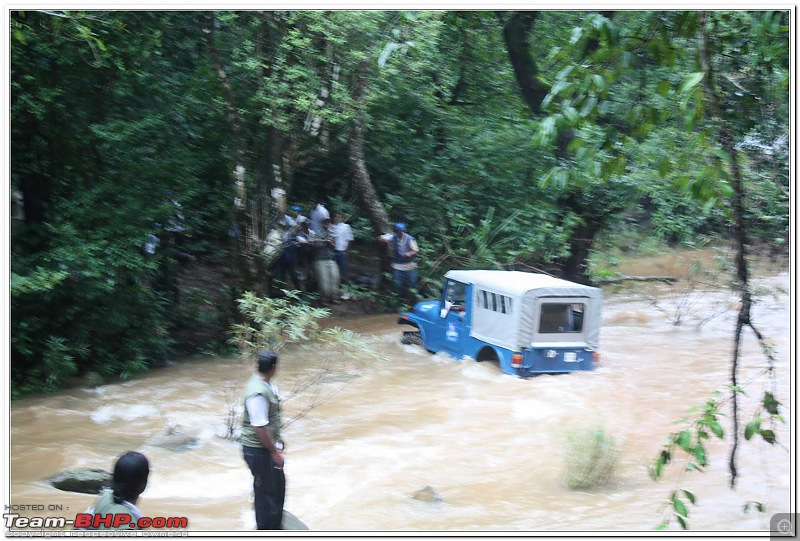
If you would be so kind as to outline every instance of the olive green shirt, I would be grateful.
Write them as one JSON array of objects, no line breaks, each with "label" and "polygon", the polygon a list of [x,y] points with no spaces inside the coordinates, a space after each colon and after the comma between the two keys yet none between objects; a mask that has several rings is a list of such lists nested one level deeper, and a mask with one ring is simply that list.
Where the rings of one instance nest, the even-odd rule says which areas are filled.
[{"label": "olive green shirt", "polygon": [[[86,511],[92,514],[104,516],[105,515],[127,515],[131,517],[130,522],[122,525],[116,528],[110,527],[100,526],[96,528],[88,528],[86,529],[109,530],[130,530],[139,529],[136,525],[137,520],[141,518],[141,514],[136,506],[128,502],[122,503],[115,503],[113,497],[113,492],[110,490],[105,490],[101,495],[92,508]],[[133,528],[128,524],[134,524]]]},{"label": "olive green shirt", "polygon": [[268,401],[268,423],[266,428],[272,439],[276,443],[280,441],[281,414],[279,397],[268,384],[257,375],[254,374],[250,379],[246,385],[243,399],[244,405],[244,409],[242,417],[242,431],[240,439],[240,443],[244,446],[251,447],[264,447],[257,435],[255,429],[250,423],[250,418],[246,403],[247,399],[257,395],[263,396]]}]

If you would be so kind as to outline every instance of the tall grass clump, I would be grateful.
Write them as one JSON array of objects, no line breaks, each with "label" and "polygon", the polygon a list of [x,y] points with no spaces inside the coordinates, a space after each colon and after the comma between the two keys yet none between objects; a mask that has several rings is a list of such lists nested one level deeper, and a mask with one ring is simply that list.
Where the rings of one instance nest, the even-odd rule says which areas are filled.
[{"label": "tall grass clump", "polygon": [[602,428],[583,428],[570,431],[566,437],[565,466],[563,476],[564,484],[571,489],[590,489],[598,487],[610,481],[613,476],[618,464],[620,454],[619,447],[615,439]]}]

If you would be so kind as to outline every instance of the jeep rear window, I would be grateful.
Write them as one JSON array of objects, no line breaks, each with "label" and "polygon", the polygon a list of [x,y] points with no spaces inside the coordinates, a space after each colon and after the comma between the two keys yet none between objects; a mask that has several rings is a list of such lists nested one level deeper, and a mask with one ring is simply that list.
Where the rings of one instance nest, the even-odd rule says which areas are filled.
[{"label": "jeep rear window", "polygon": [[583,321],[585,306],[583,303],[543,303],[541,306],[541,312],[538,332],[542,334],[574,333],[578,333],[582,331]]}]

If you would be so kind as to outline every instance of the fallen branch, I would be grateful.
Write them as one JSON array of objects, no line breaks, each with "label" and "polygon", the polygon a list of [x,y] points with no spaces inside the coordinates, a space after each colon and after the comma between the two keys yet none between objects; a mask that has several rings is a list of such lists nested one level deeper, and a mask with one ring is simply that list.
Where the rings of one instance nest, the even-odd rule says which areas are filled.
[{"label": "fallen branch", "polygon": [[595,284],[613,284],[628,281],[649,282],[654,281],[670,283],[675,283],[679,279],[669,276],[619,276],[619,277],[600,279],[593,280]]}]

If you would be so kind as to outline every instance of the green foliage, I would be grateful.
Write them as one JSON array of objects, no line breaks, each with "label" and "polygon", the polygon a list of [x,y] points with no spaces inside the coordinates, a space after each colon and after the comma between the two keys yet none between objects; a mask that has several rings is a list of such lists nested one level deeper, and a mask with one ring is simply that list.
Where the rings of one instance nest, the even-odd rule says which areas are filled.
[{"label": "green foliage", "polygon": [[[65,382],[65,376],[88,370],[96,370],[106,375],[126,377],[147,368],[149,360],[165,358],[170,344],[166,323],[167,305],[162,294],[156,290],[155,264],[143,257],[138,244],[144,237],[144,231],[132,238],[109,227],[81,234],[70,226],[50,228],[50,250],[37,257],[22,255],[15,257],[14,269],[22,273],[34,269],[29,276],[18,275],[13,291],[11,332],[12,352],[12,385],[17,392],[52,391]],[[50,339],[43,342],[38,337],[50,335]],[[41,280],[56,276],[57,280]]]},{"label": "green foliage", "polygon": [[305,303],[301,298],[299,292],[283,290],[285,296],[281,298],[259,297],[251,292],[245,292],[243,296],[237,300],[239,310],[245,318],[245,322],[232,325],[232,343],[235,343],[244,355],[266,349],[279,351],[290,343],[310,341],[321,336],[318,320],[328,316],[331,312],[326,308],[316,308]]},{"label": "green foliage", "polygon": [[[521,98],[497,13],[475,11],[214,11],[213,30],[219,63],[235,100],[227,103],[209,49],[206,13],[194,11],[48,11],[10,13],[10,183],[25,196],[25,222],[12,247],[12,381],[15,389],[46,388],[41,371],[46,353],[68,368],[52,381],[63,381],[70,363],[45,346],[46,337],[62,337],[78,372],[97,369],[108,375],[128,375],[169,354],[177,327],[189,324],[227,328],[203,309],[213,298],[188,288],[176,306],[177,250],[224,264],[234,262],[230,233],[233,220],[231,169],[241,159],[247,167],[248,202],[256,217],[269,211],[258,207],[280,181],[291,201],[307,202],[320,194],[349,215],[359,242],[373,241],[375,231],[361,208],[346,155],[352,118],[365,118],[365,162],[390,218],[406,221],[420,242],[421,283],[438,283],[441,272],[454,266],[557,270],[579,241],[631,217],[638,231],[672,243],[691,243],[712,234],[728,234],[729,157],[713,144],[715,125],[701,117],[706,108],[696,59],[698,11],[539,12],[532,35],[539,80],[549,91],[540,111],[531,111]],[[788,15],[784,12],[714,11],[717,39],[713,45],[724,94],[722,120],[735,132],[749,200],[745,218],[755,237],[783,249],[789,244]],[[166,237],[153,258],[140,251],[155,222],[166,224],[174,210],[163,190],[176,192],[187,226],[179,246],[169,246]],[[240,115],[243,148],[235,148],[228,113]],[[364,96],[356,100],[353,91],[359,81],[368,81]],[[250,289],[232,277],[231,291]],[[691,137],[679,132],[691,125]]]},{"label": "green foliage", "polygon": [[[671,434],[667,443],[649,468],[650,477],[654,480],[659,480],[663,475],[665,466],[676,460],[677,456],[682,452],[685,459],[684,471],[701,471],[708,465],[708,460],[704,440],[709,440],[713,436],[720,439],[724,438],[724,432],[718,418],[724,415],[719,410],[722,403],[721,393],[717,393],[714,399],[707,401],[699,411],[697,416],[688,428]],[[695,496],[687,490],[677,489],[670,494],[668,505],[671,509],[670,516],[655,529],[668,529],[671,518],[675,519],[683,530],[688,529],[688,518],[689,514],[687,503],[696,504]]]},{"label": "green foliage", "polygon": [[[727,400],[722,398],[722,393],[718,391],[714,397],[698,408],[692,408],[691,413],[697,414],[687,428],[672,433],[664,446],[649,468],[649,474],[654,481],[661,479],[665,471],[665,467],[682,456],[684,461],[684,472],[698,471],[702,472],[708,464],[708,457],[704,441],[709,440],[713,437],[722,440],[726,436],[719,419],[725,415],[719,410]],[[786,423],[778,411],[782,404],[776,400],[773,394],[767,391],[764,395],[759,408],[744,429],[744,436],[747,441],[757,434],[767,443],[771,445],[776,443],[774,428],[775,422]],[[688,508],[686,503],[696,504],[694,495],[684,489],[675,489],[669,497],[670,516],[655,529],[668,529],[670,521],[673,517],[684,530],[688,529]],[[763,512],[765,506],[758,502],[748,502],[743,509],[746,513],[750,507],[755,507],[759,512]],[[767,420],[771,423],[771,428],[762,428],[761,424]],[[743,389],[730,387],[731,392],[744,393]]]},{"label": "green foliage", "polygon": [[564,484],[571,489],[593,489],[608,483],[612,478],[618,465],[620,452],[618,445],[613,436],[600,427],[591,429],[580,429],[570,432],[566,437],[565,463],[563,476]]},{"label": "green foliage", "polygon": [[[754,413],[752,420],[749,421],[745,427],[744,436],[746,440],[750,440],[757,434],[768,444],[772,445],[776,444],[775,423],[786,424],[784,417],[778,412],[782,404],[777,401],[772,393],[768,391],[764,393],[760,406]],[[768,427],[762,427],[765,423]]]},{"label": "green foliage", "polygon": [[[282,398],[284,402],[300,397],[305,399],[305,404],[297,408],[295,417],[282,419],[285,427],[300,418],[344,388],[346,381],[336,385],[327,385],[326,379],[336,368],[338,359],[357,357],[383,359],[381,355],[375,352],[362,337],[352,331],[336,327],[322,329],[318,321],[330,315],[329,309],[312,307],[304,301],[299,292],[283,290],[284,298],[259,297],[251,292],[246,292],[236,301],[244,321],[231,326],[231,343],[237,345],[242,360],[250,359],[256,352],[266,349],[281,351],[289,346],[306,347],[313,344],[315,350],[323,349],[320,360],[295,382],[294,388]],[[237,407],[239,403],[240,382],[233,379],[223,386],[227,411],[224,437],[235,440],[238,436]]]},{"label": "green foliage", "polygon": [[244,318],[244,322],[231,325],[231,343],[237,346],[241,354],[248,356],[265,349],[280,351],[291,345],[304,345],[318,342],[322,347],[343,349],[346,355],[366,355],[380,358],[357,333],[338,327],[321,328],[318,321],[330,315],[330,309],[313,307],[302,298],[300,292],[283,290],[284,297],[279,298],[259,297],[251,292],[245,292],[237,301],[239,310]]},{"label": "green foliage", "polygon": [[665,466],[675,460],[675,454],[681,449],[687,457],[685,471],[701,471],[707,464],[706,450],[703,441],[710,439],[711,435],[720,439],[724,437],[724,432],[719,422],[718,417],[725,415],[719,411],[721,404],[721,393],[717,393],[716,398],[708,401],[702,407],[698,416],[687,429],[671,434],[667,443],[659,455],[651,465],[649,470],[651,478],[657,480],[661,478]]},{"label": "green foliage", "polygon": [[70,275],[64,271],[48,271],[38,266],[29,276],[21,276],[12,272],[10,282],[10,290],[12,297],[15,297],[27,293],[46,292],[52,290]]}]

